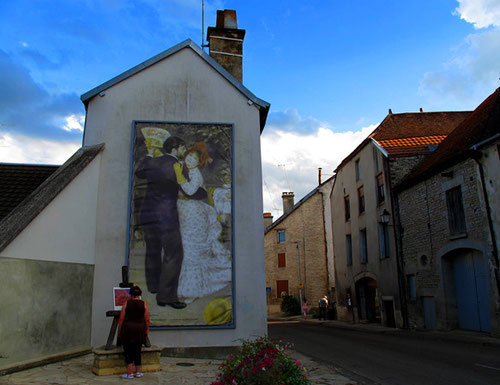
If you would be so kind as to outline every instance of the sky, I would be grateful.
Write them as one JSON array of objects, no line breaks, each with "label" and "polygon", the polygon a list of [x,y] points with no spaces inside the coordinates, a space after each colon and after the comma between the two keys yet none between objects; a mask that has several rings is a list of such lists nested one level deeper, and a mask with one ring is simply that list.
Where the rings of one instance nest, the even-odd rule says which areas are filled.
[{"label": "sky", "polygon": [[[323,180],[331,176],[336,167],[386,116],[389,108],[394,112],[473,110],[500,85],[500,0],[313,0],[303,1],[205,0],[205,27],[215,25],[217,8],[237,10],[238,27],[246,30],[243,64],[243,84],[257,96],[271,104],[267,124],[261,137],[264,211],[272,212],[275,218],[282,214],[281,192],[294,191],[296,202],[318,185],[318,168],[322,168]],[[202,45],[201,0],[17,0],[0,2],[0,162],[19,163],[61,164],[81,146],[85,115],[80,95],[138,64],[188,38]]]}]

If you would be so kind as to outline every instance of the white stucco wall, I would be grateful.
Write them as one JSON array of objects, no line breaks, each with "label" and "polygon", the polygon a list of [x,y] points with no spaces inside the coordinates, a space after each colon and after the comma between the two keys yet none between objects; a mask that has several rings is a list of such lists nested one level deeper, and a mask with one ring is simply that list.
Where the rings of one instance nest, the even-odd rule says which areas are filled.
[{"label": "white stucco wall", "polygon": [[85,169],[60,192],[38,216],[0,253],[1,257],[46,261],[94,264],[94,251],[96,224],[97,190],[97,183],[99,175],[100,154]]},{"label": "white stucco wall", "polygon": [[234,222],[235,309],[236,329],[153,330],[150,335],[153,344],[165,347],[216,346],[238,345],[238,339],[267,334],[263,237],[260,140],[259,112],[256,106],[247,104],[248,99],[190,48],[184,49],[158,63],[107,89],[103,97],[97,96],[91,99],[88,106],[84,146],[105,142],[100,169],[98,202],[92,334],[92,346],[105,344],[111,320],[105,317],[106,311],[112,309],[112,287],[121,282],[121,266],[125,264],[129,186],[131,136],[133,120],[143,120],[189,122],[217,122],[234,124]]}]

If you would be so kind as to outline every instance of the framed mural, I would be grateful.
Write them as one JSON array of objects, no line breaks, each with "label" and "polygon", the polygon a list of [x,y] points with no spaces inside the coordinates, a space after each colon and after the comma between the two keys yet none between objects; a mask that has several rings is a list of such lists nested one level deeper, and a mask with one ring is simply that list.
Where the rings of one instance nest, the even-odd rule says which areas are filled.
[{"label": "framed mural", "polygon": [[231,124],[208,123],[183,123],[135,121],[133,125],[128,246],[128,260],[130,281],[139,285],[143,290],[142,298],[148,305],[152,327],[234,327],[233,296],[233,263],[232,168],[233,128]]}]

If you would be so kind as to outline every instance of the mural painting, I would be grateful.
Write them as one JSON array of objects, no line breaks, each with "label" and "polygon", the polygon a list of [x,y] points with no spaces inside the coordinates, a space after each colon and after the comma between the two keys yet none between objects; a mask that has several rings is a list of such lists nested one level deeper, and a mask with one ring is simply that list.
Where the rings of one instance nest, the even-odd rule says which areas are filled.
[{"label": "mural painting", "polygon": [[233,307],[232,208],[232,124],[220,124],[146,122],[135,121],[133,129],[133,138],[129,240],[128,245],[130,280],[143,288],[143,299],[147,302],[150,312],[152,326],[234,327]]}]

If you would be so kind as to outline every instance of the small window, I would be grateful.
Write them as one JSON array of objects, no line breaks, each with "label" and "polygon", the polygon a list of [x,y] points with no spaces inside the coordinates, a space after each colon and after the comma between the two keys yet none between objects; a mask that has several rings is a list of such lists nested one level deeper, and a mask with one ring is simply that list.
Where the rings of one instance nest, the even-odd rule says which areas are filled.
[{"label": "small window", "polygon": [[381,173],[376,177],[377,187],[377,200],[378,204],[379,204],[383,203],[385,199],[384,182],[383,174]]},{"label": "small window", "polygon": [[281,298],[284,296],[288,296],[289,294],[288,280],[276,280],[277,295],[276,296],[277,298]]},{"label": "small window", "polygon": [[360,163],[359,159],[355,161],[355,169],[356,181],[359,181],[361,178],[361,174]]},{"label": "small window", "polygon": [[278,267],[286,267],[286,253],[278,253]]},{"label": "small window", "polygon": [[461,188],[462,187],[458,186],[447,191],[446,192],[446,198],[448,213],[448,218],[450,235],[458,235],[466,233],[466,227],[464,209],[463,205]]},{"label": "small window", "polygon": [[351,266],[352,264],[352,239],[350,234],[346,235],[346,260],[347,266]]},{"label": "small window", "polygon": [[413,275],[407,275],[408,293],[410,302],[411,301],[416,301],[417,298],[416,293],[416,289],[415,276]]},{"label": "small window", "polygon": [[366,264],[368,260],[367,249],[367,234],[366,229],[362,229],[364,230],[360,230],[360,261],[362,264]]},{"label": "small window", "polygon": [[379,239],[379,253],[380,259],[388,258],[390,256],[389,241],[389,228],[388,224],[383,223],[379,223],[378,225]]},{"label": "small window", "polygon": [[283,230],[281,230],[277,232],[278,239],[278,243],[284,243],[286,240],[285,231]]},{"label": "small window", "polygon": [[373,156],[375,168],[375,172],[380,172],[380,168],[379,161],[378,151],[376,147],[374,145],[373,150]]},{"label": "small window", "polygon": [[351,215],[350,214],[350,203],[349,196],[345,196],[344,198],[345,216],[345,221],[347,221],[349,220]]},{"label": "small window", "polygon": [[358,188],[358,198],[359,214],[363,213],[365,210],[365,203],[364,190],[363,186],[362,186]]}]

